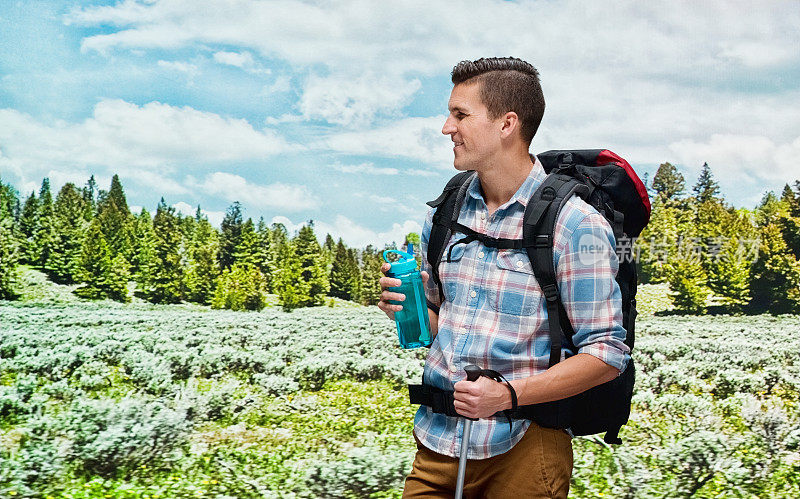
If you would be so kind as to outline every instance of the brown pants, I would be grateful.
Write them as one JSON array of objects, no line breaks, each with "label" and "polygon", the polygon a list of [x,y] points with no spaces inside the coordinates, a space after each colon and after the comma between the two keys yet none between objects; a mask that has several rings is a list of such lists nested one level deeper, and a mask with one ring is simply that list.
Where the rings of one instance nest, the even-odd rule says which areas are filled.
[{"label": "brown pants", "polygon": [[[486,459],[466,461],[464,498],[514,499],[533,498],[567,498],[572,471],[573,459],[571,437],[563,430],[543,428],[532,422],[524,437],[509,452]],[[418,450],[414,459],[412,472],[406,479],[403,498],[453,498],[457,479],[458,459],[436,453],[428,449],[417,440]]]}]

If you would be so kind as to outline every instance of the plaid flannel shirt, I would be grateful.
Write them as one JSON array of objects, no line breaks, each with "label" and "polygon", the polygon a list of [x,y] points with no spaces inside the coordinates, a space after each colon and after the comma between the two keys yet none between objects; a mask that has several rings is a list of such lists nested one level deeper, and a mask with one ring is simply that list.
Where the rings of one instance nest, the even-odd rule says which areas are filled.
[{"label": "plaid flannel shirt", "polygon": [[[432,278],[427,281],[426,296],[431,302],[440,306],[438,332],[427,356],[424,368],[424,382],[451,391],[456,382],[465,378],[464,366],[473,364],[498,371],[509,380],[533,376],[548,370],[550,343],[545,300],[525,250],[500,250],[486,247],[479,241],[454,246],[449,263],[445,261],[451,246],[465,234],[455,233],[448,242],[439,269],[445,300],[441,303],[439,291]],[[626,332],[622,326],[621,295],[615,278],[618,267],[613,231],[604,217],[577,196],[565,204],[555,226],[554,253],[560,295],[575,332],[573,340],[579,352],[570,352],[563,342],[562,360],[577,353],[589,354],[622,371],[628,362],[630,349],[624,343]],[[512,198],[489,216],[477,176],[472,180],[458,218],[459,223],[495,238],[521,239],[523,214],[530,197],[547,175],[537,159],[529,175]],[[507,452],[521,439],[530,424],[529,420],[513,420],[511,429],[505,418],[492,417],[473,422],[468,455],[469,459],[483,459]],[[421,406],[415,416],[414,433],[428,449],[457,458],[463,434],[463,419],[434,413],[428,406]],[[422,270],[432,273],[426,254],[434,212],[431,208],[426,219],[421,238]]]}]

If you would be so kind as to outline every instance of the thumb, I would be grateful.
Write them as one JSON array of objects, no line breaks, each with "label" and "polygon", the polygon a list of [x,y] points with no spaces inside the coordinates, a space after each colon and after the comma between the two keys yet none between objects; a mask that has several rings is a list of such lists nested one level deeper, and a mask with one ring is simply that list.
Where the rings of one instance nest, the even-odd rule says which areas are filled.
[{"label": "thumb", "polygon": [[427,271],[421,271],[420,274],[423,284],[426,284],[429,279],[429,275]]}]

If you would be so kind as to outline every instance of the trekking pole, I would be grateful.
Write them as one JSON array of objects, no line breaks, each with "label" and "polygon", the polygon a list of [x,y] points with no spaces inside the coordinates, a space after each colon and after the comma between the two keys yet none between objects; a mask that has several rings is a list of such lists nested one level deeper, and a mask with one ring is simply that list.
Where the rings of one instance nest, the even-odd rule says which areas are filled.
[{"label": "trekking pole", "polygon": [[[464,429],[461,446],[456,487],[455,495],[455,499],[461,499],[463,492],[467,457],[471,428],[473,420],[469,418],[465,418]],[[468,365],[464,367],[467,375],[467,380],[473,382],[477,380],[481,374],[481,368],[475,365]]]}]

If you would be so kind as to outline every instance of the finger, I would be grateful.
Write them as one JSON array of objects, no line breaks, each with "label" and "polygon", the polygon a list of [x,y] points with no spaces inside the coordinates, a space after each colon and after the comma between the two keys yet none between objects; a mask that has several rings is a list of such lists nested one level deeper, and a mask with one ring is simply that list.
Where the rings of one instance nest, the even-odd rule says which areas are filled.
[{"label": "finger", "polygon": [[383,288],[392,287],[397,287],[401,285],[403,283],[400,279],[385,277],[383,277],[379,279],[380,286]]},{"label": "finger", "polygon": [[403,305],[397,305],[384,301],[380,301],[378,304],[379,308],[385,312],[392,312],[392,314],[403,309]]},{"label": "finger", "polygon": [[429,274],[426,272],[428,271],[421,271],[420,273],[422,280],[423,284],[426,284],[429,279]]},{"label": "finger", "polygon": [[388,263],[383,263],[380,269],[382,273],[386,274],[386,273],[390,268],[390,264]]},{"label": "finger", "polygon": [[387,291],[383,291],[380,296],[381,300],[385,302],[394,301],[404,301],[406,298],[405,294]]}]

